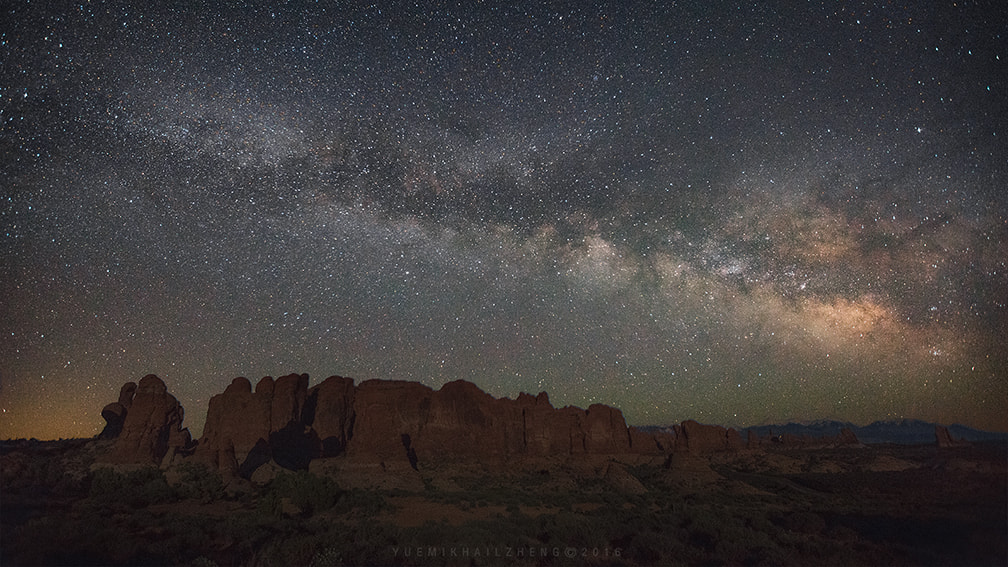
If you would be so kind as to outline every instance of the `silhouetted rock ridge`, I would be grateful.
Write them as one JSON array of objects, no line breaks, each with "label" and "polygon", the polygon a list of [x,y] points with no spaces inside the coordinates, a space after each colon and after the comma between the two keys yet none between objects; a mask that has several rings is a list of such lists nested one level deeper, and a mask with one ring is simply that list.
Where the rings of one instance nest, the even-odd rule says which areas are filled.
[{"label": "silhouetted rock ridge", "polygon": [[[204,463],[230,477],[252,478],[254,472],[269,463],[266,469],[307,469],[313,460],[337,457],[358,467],[378,466],[380,470],[416,471],[436,463],[476,463],[501,467],[515,459],[564,459],[577,456],[592,457],[664,458],[674,452],[698,454],[754,448],[770,441],[749,435],[745,443],[737,430],[687,420],[670,428],[651,430],[627,426],[621,410],[597,403],[587,408],[553,406],[546,391],[534,396],[523,392],[515,399],[495,398],[467,380],[450,381],[437,390],[413,381],[368,380],[356,385],[352,379],[333,375],[310,389],[308,374],[292,374],[275,379],[267,376],[254,386],[244,377],[235,378],[225,390],[210,399],[202,438],[193,446],[187,431],[181,428],[183,410],[158,377],[149,374],[137,385],[125,384],[119,398],[101,411],[108,423],[101,436],[117,438],[111,462],[168,463],[177,453]],[[844,431],[835,444],[857,444],[852,432]],[[802,439],[777,440],[787,445],[802,446]]]}]

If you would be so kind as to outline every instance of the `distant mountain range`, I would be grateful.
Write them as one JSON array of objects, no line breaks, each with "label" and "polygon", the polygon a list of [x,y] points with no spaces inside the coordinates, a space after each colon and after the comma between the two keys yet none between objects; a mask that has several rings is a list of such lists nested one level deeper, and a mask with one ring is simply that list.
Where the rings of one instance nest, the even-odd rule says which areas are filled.
[{"label": "distant mountain range", "polygon": [[[793,423],[758,426],[742,429],[741,434],[744,439],[750,429],[761,437],[780,435],[787,433],[795,435],[809,435],[813,437],[837,436],[842,428],[848,428],[853,431],[861,443],[870,444],[886,443],[905,444],[930,444],[935,442],[935,423],[918,420],[902,419],[904,420],[877,421],[865,426],[858,426],[848,422],[834,421],[818,421],[807,423]],[[972,442],[993,441],[1008,441],[1008,433],[982,431],[958,424],[946,426],[953,438]]]},{"label": "distant mountain range", "polygon": [[[937,423],[918,420],[904,419],[900,420],[877,421],[865,426],[858,426],[849,422],[826,420],[801,423],[792,423],[755,426],[739,430],[742,439],[746,439],[749,431],[754,431],[759,438],[766,438],[787,434],[817,438],[838,436],[843,428],[847,428],[854,432],[860,442],[864,444],[874,444],[887,443],[911,445],[936,443],[935,428]],[[946,426],[953,439],[973,442],[1008,441],[1008,433],[983,431],[957,424]],[[673,431],[673,426],[639,426],[638,429],[651,433]]]}]

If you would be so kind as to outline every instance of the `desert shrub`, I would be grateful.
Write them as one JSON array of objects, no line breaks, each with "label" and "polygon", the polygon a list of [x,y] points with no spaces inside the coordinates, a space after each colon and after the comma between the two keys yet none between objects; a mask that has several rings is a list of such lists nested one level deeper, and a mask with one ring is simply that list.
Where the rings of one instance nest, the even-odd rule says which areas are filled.
[{"label": "desert shrub", "polygon": [[3,564],[44,564],[91,565],[136,564],[167,565],[184,564],[195,559],[201,552],[209,547],[216,521],[206,517],[173,513],[162,515],[139,509],[122,508],[111,514],[99,507],[75,508],[67,513],[36,518],[22,526],[13,534],[5,534]]},{"label": "desert shrub", "polygon": [[92,475],[89,493],[90,497],[106,504],[122,503],[134,508],[140,508],[159,503],[169,501],[174,495],[161,470],[154,467],[145,467],[121,473],[109,468],[98,468]]},{"label": "desert shrub", "polygon": [[281,502],[286,499],[306,516],[332,508],[340,499],[344,493],[331,478],[323,476],[317,476],[306,471],[286,472],[280,474],[267,485],[266,493],[260,501],[268,511],[278,515],[281,511]]},{"label": "desert shrub", "polygon": [[561,513],[538,516],[533,524],[536,528],[535,537],[541,543],[564,546],[591,547],[601,546],[610,542],[607,522],[595,518],[568,512],[559,512]]},{"label": "desert shrub", "polygon": [[386,508],[386,502],[384,497],[381,492],[376,491],[359,489],[355,488],[348,491],[343,492],[339,500],[333,508],[333,512],[339,514],[344,514],[355,510],[363,515],[368,517],[376,515]]},{"label": "desert shrub", "polygon": [[122,533],[118,527],[104,518],[91,516],[77,517],[66,517],[53,515],[33,519],[14,530],[12,534],[4,533],[3,563],[33,565],[43,564],[68,565],[102,565],[133,562],[140,545],[130,533]]},{"label": "desert shrub", "polygon": [[646,565],[653,565],[661,563],[663,559],[676,549],[662,534],[654,531],[649,530],[630,535],[628,538],[614,541],[614,547],[619,547],[623,556],[637,564]]},{"label": "desert shrub", "polygon": [[329,532],[329,545],[346,551],[346,563],[353,565],[381,565],[388,564],[391,558],[390,549],[405,541],[400,528],[368,520]]},{"label": "desert shrub", "polygon": [[298,529],[287,531],[278,537],[274,537],[267,541],[258,554],[262,563],[276,565],[309,565],[313,560],[324,548],[332,546],[325,534],[315,533],[300,528],[304,527],[299,525]]},{"label": "desert shrub", "polygon": [[0,491],[6,494],[22,494],[33,497],[40,497],[52,494],[64,496],[78,496],[87,493],[86,473],[78,467],[72,467],[69,459],[47,453],[34,453],[30,451],[14,451],[0,457]]},{"label": "desert shrub", "polygon": [[807,511],[796,511],[785,515],[782,519],[781,524],[787,529],[794,532],[808,534],[819,534],[825,529],[826,525],[825,521],[820,515]]},{"label": "desert shrub", "polygon": [[208,548],[215,529],[215,521],[207,517],[188,514],[172,513],[155,518],[151,518],[149,522],[156,525],[156,530],[143,532],[150,535],[145,537],[137,559],[137,563],[178,565],[187,563],[197,558],[201,550]]},{"label": "desert shrub", "polygon": [[283,512],[282,505],[282,497],[275,491],[269,490],[264,492],[260,498],[256,502],[256,513],[264,517],[282,516]]},{"label": "desert shrub", "polygon": [[327,547],[316,553],[309,564],[309,567],[340,567],[344,565],[344,561],[343,552],[339,549],[335,547]]},{"label": "desert shrub", "polygon": [[456,495],[456,503],[460,503],[463,501],[478,501],[480,500],[496,504],[505,503],[505,501],[515,499],[513,491],[501,486],[491,484],[487,484],[468,489]]},{"label": "desert shrub", "polygon": [[693,506],[681,525],[684,531],[684,538],[692,553],[702,558],[709,559],[720,554],[727,554],[733,556],[738,552],[735,542],[742,538],[742,534],[735,530],[734,519],[723,510],[707,506]]},{"label": "desert shrub", "polygon": [[187,462],[177,465],[178,481],[174,487],[175,495],[180,499],[196,499],[208,502],[220,499],[225,497],[224,484],[220,474],[201,463]]},{"label": "desert shrub", "polygon": [[279,519],[271,513],[265,513],[261,511],[243,510],[228,514],[218,522],[215,528],[219,535],[235,542],[231,552],[242,564],[251,563],[250,559],[266,542],[277,534],[282,532],[285,527],[283,519]]},{"label": "desert shrub", "polygon": [[325,511],[338,515],[354,512],[366,517],[373,516],[381,512],[387,506],[384,495],[380,491],[357,489],[343,490],[329,477],[317,476],[306,471],[280,473],[262,492],[256,506],[259,513],[275,516],[282,515],[284,501],[300,510],[302,516],[309,516]]}]

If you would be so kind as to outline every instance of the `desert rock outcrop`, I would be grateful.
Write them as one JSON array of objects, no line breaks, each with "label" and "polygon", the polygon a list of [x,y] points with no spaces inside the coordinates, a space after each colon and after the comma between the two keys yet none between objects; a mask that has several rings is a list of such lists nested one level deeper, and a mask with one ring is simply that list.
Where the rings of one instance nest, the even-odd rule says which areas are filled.
[{"label": "desert rock outcrop", "polygon": [[187,431],[181,428],[182,408],[157,376],[146,376],[136,387],[124,386],[120,400],[104,407],[109,432],[122,420],[122,431],[115,448],[114,459],[123,462],[160,462],[184,447],[197,460],[208,464],[227,475],[248,478],[262,465],[306,470],[313,459],[338,458],[377,470],[418,470],[445,462],[467,462],[498,466],[515,459],[542,460],[582,455],[596,457],[631,455],[637,458],[664,457],[676,450],[697,453],[737,450],[744,445],[737,431],[690,421],[661,430],[628,427],[620,409],[595,403],[586,410],[576,407],[555,408],[546,393],[498,399],[468,381],[452,381],[435,390],[418,382],[369,380],[356,385],[352,379],[333,376],[310,388],[307,374],[292,374],[276,379],[265,377],[254,386],[246,377],[235,378],[224,391],[210,399],[203,435],[193,451]]},{"label": "desert rock outcrop", "polygon": [[102,417],[106,420],[106,425],[98,436],[99,439],[116,439],[120,434],[124,424],[127,411],[125,407],[118,402],[112,402],[104,407],[101,412]]},{"label": "desert rock outcrop", "polygon": [[102,417],[106,420],[106,426],[98,436],[99,439],[114,439],[118,437],[122,431],[126,416],[136,391],[137,384],[133,382],[127,382],[121,387],[118,401],[110,403],[104,407],[101,413]]},{"label": "desert rock outcrop", "polygon": [[[302,414],[308,399],[308,374],[291,374],[275,380],[268,376],[259,381],[253,393],[250,381],[243,377],[235,378],[222,394],[214,395],[210,401],[203,435],[196,450],[196,458],[213,466],[226,473],[237,473],[247,477],[257,468],[272,459],[291,468],[307,467],[307,462],[316,451],[314,439],[306,432]],[[318,413],[317,408],[313,408],[313,414]]]},{"label": "desert rock outcrop", "polygon": [[954,439],[946,426],[939,425],[935,425],[935,434],[937,447],[942,448],[960,447],[970,445],[967,441]]},{"label": "desert rock outcrop", "polygon": [[856,435],[850,428],[845,427],[841,429],[841,430],[837,439],[837,445],[861,445]]},{"label": "desert rock outcrop", "polygon": [[169,451],[185,448],[190,444],[191,440],[188,430],[182,428],[184,412],[176,398],[169,393],[163,381],[154,374],[144,376],[136,386],[132,396],[127,393],[133,390],[128,383],[121,392],[120,401],[116,403],[126,411],[121,430],[108,457],[108,461],[120,463],[143,463],[160,464]]},{"label": "desert rock outcrop", "polygon": [[304,410],[303,421],[310,423],[319,439],[321,456],[326,457],[342,454],[352,433],[353,419],[353,407],[356,391],[353,379],[336,376],[332,376],[310,389]]},{"label": "desert rock outcrop", "polygon": [[[729,442],[729,431],[722,426],[701,424],[693,420],[686,420],[681,425],[682,436],[684,440],[685,449],[691,453],[699,454],[727,450],[733,447]],[[741,446],[741,438],[739,437],[737,445]]]},{"label": "desert rock outcrop", "polygon": [[663,455],[670,451],[674,444],[674,437],[666,442],[667,434],[645,432],[638,427],[627,427],[630,441],[631,452],[642,455]]}]

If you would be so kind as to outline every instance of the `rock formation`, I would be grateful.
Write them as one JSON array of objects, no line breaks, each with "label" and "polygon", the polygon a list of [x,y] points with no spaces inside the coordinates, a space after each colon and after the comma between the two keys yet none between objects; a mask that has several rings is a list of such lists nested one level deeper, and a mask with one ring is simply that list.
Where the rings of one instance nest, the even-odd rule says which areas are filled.
[{"label": "rock formation", "polygon": [[196,458],[226,473],[249,478],[258,467],[271,461],[288,468],[306,468],[309,460],[343,455],[355,462],[412,467],[445,461],[501,462],[512,457],[561,457],[580,454],[607,455],[625,454],[662,455],[671,450],[676,439],[668,433],[651,434],[627,427],[620,410],[596,403],[586,410],[574,407],[554,408],[545,392],[534,397],[523,392],[516,400],[495,398],[469,382],[458,380],[434,390],[417,382],[369,380],[355,386],[352,379],[333,376],[308,390],[308,376],[294,374],[277,379],[263,378],[253,391],[249,380],[237,377],[222,394],[211,397],[203,436],[195,452]]},{"label": "rock formation", "polygon": [[738,450],[743,448],[743,441],[740,433],[732,427],[726,430],[726,448],[730,450]]},{"label": "rock formation", "polygon": [[[683,441],[680,445],[684,447],[687,452],[699,454],[726,450],[741,447],[741,439],[736,431],[733,437],[733,442],[729,442],[729,430],[717,425],[705,425],[692,420],[686,420],[681,425],[682,437]],[[734,443],[734,437],[738,437],[737,443]]]},{"label": "rock formation", "polygon": [[613,489],[622,494],[627,494],[638,495],[646,493],[647,490],[640,480],[632,475],[621,465],[615,462],[611,462],[606,465],[603,477]]},{"label": "rock formation", "polygon": [[648,432],[636,427],[627,427],[630,440],[630,451],[635,454],[656,456],[661,455],[665,455],[673,450],[675,443],[674,436],[663,432]]},{"label": "rock formation", "polygon": [[272,378],[264,378],[257,387],[257,391],[253,394],[251,383],[244,377],[234,379],[222,394],[215,395],[210,399],[203,435],[196,450],[196,459],[209,464],[227,474],[237,474],[240,464],[244,463],[260,441],[266,442],[269,432],[269,421],[273,384]]},{"label": "rock formation", "polygon": [[121,387],[118,401],[110,403],[104,407],[101,413],[102,417],[106,420],[106,425],[102,432],[98,435],[98,439],[114,439],[118,437],[122,431],[128,409],[131,405],[137,386],[135,382],[128,382]]},{"label": "rock formation", "polygon": [[[259,381],[253,393],[250,381],[243,377],[235,378],[223,393],[213,396],[210,401],[203,435],[196,450],[195,458],[217,468],[226,474],[238,474],[247,477],[258,467],[271,460],[289,468],[304,468],[312,456],[318,453],[316,440],[306,432],[303,413],[308,400],[308,374],[292,374],[275,380],[268,376]],[[311,413],[313,418],[317,411],[317,391]],[[323,409],[324,421],[328,418]]]},{"label": "rock formation", "polygon": [[353,405],[354,417],[354,432],[347,445],[347,455],[378,460],[406,457],[413,448],[413,444],[420,429],[430,412],[430,388],[415,382],[368,380],[357,386]]},{"label": "rock formation", "polygon": [[837,440],[837,445],[855,445],[853,446],[860,445],[860,443],[855,433],[849,428],[845,427],[841,429],[841,430]]},{"label": "rock formation", "polygon": [[[185,412],[174,396],[168,393],[164,382],[155,375],[146,375],[133,389],[129,383],[123,387],[118,405],[126,410],[121,430],[108,457],[109,461],[119,463],[142,463],[159,464],[167,457],[171,458],[176,450],[187,448],[192,441],[188,430],[181,428]],[[111,414],[117,416],[118,407]]]},{"label": "rock formation", "polygon": [[951,435],[947,427],[940,425],[935,425],[935,434],[937,447],[942,448],[960,447],[970,445],[967,441],[954,439]]},{"label": "rock formation", "polygon": [[[663,459],[675,450],[697,454],[742,449],[742,436],[733,429],[687,421],[670,429],[652,430],[627,426],[621,410],[595,403],[586,410],[575,407],[554,408],[545,391],[535,396],[522,392],[516,399],[495,398],[468,381],[453,381],[435,390],[417,382],[369,380],[355,386],[353,379],[333,376],[310,388],[307,374],[292,374],[279,378],[265,377],[253,387],[245,377],[235,378],[223,393],[211,397],[202,437],[191,451],[187,430],[181,429],[182,409],[157,376],[146,376],[137,386],[125,385],[120,400],[104,408],[109,435],[123,423],[113,453],[114,461],[158,463],[184,448],[195,460],[209,464],[226,476],[250,478],[262,466],[307,470],[312,460],[340,457],[341,461],[318,466],[348,470],[417,471],[443,463],[474,463],[498,466],[518,460],[537,462],[580,456],[593,459],[625,456]],[[420,478],[402,474],[403,478],[415,482]],[[618,478],[620,469],[609,469]]]},{"label": "rock formation", "polygon": [[585,431],[585,452],[593,454],[625,454],[631,451],[630,436],[624,418],[620,410],[601,404],[592,404],[585,413],[584,427]]},{"label": "rock formation", "polygon": [[112,402],[103,408],[101,414],[106,421],[106,425],[98,436],[99,439],[115,439],[121,434],[127,411],[119,402]]},{"label": "rock formation", "polygon": [[310,423],[319,439],[321,456],[325,457],[338,455],[344,452],[352,433],[353,419],[353,407],[356,391],[353,379],[336,376],[332,376],[310,390],[304,411],[304,421]]},{"label": "rock formation", "polygon": [[522,414],[524,449],[528,454],[537,456],[560,455],[583,453],[584,441],[583,432],[580,428],[579,418],[583,412],[577,408],[567,408],[557,409],[553,407],[546,392],[542,392],[534,398],[528,395],[520,396],[517,401],[522,408]]},{"label": "rock formation", "polygon": [[630,434],[620,411],[604,405],[593,405],[587,411],[572,407],[555,409],[544,392],[535,397],[523,393],[515,400],[494,398],[466,380],[452,382],[435,391],[419,383],[371,380],[361,383],[355,391],[353,406],[353,434],[347,444],[347,455],[359,459],[389,459],[406,457],[413,463],[435,460],[463,460],[473,457],[493,461],[515,456],[561,456],[573,454],[615,454],[631,452]]},{"label": "rock formation", "polygon": [[418,459],[461,458],[477,457],[489,460],[497,460],[523,451],[522,409],[518,404],[506,399],[496,399],[469,382],[459,380],[445,384],[439,391],[428,390],[422,394],[425,406],[429,408],[425,422],[412,435],[411,442]]}]

